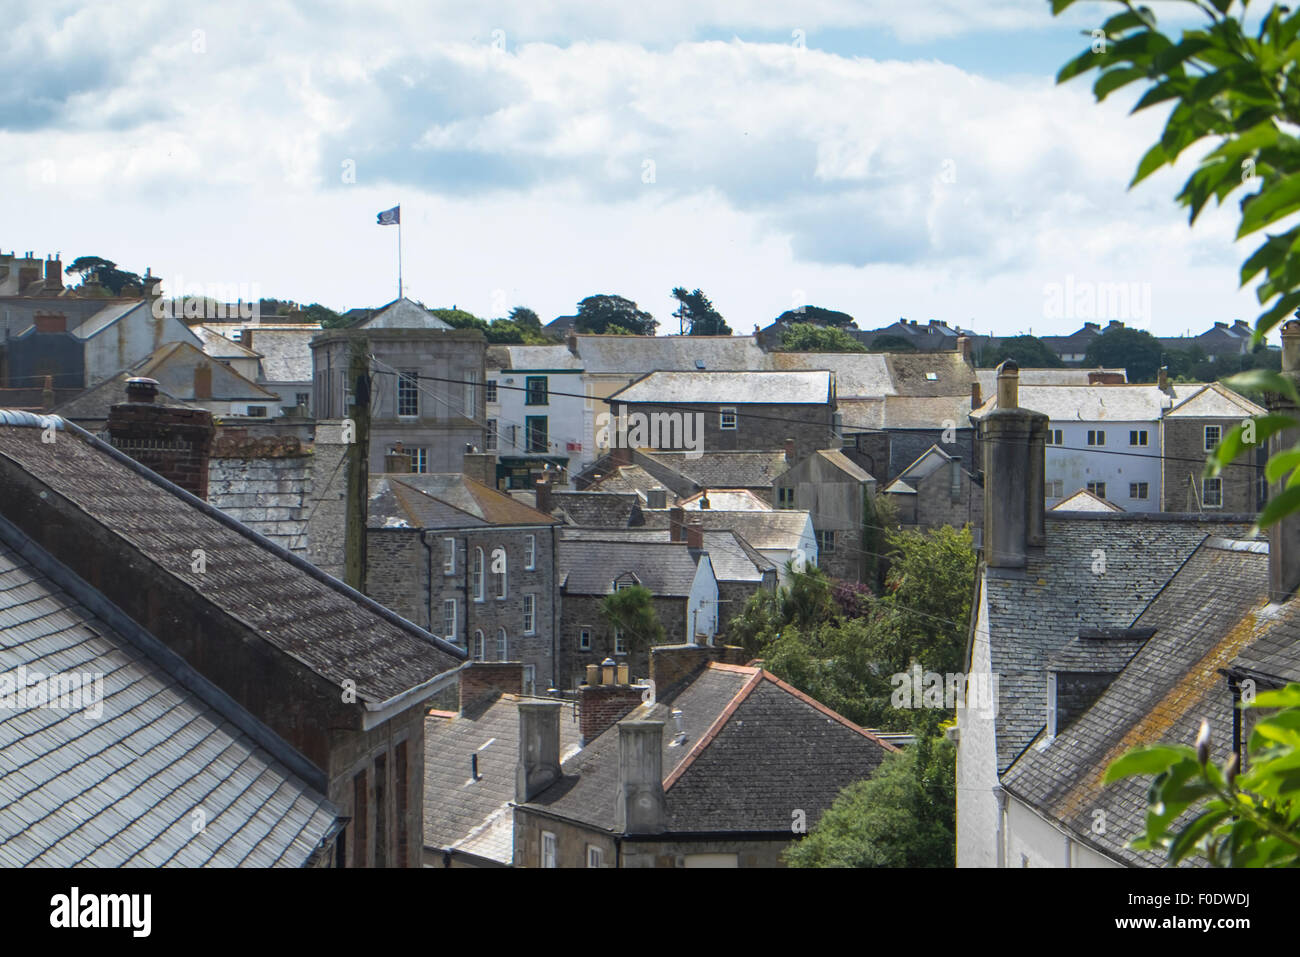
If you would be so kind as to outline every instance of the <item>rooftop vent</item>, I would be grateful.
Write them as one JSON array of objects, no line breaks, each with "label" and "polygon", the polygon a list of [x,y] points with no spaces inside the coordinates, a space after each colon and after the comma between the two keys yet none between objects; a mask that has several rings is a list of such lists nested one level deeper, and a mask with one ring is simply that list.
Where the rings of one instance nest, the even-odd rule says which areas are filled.
[{"label": "rooftop vent", "polygon": [[699,370],[704,370],[706,367],[705,363],[703,359],[695,359],[695,367]]}]

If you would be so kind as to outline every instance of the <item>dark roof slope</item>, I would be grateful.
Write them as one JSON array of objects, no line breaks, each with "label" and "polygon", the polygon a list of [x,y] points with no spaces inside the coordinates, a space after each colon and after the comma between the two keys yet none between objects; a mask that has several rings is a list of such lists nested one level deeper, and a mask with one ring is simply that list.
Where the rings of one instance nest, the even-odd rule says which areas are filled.
[{"label": "dark roof slope", "polygon": [[[255,631],[259,637],[328,681],[347,687],[343,682],[354,681],[358,702],[381,703],[426,683],[462,662],[464,652],[423,631],[273,544],[76,427],[60,432],[55,443],[42,443],[40,428],[0,425],[0,513],[5,512],[5,470],[16,467],[123,540],[162,571],[193,589],[196,597]],[[203,549],[206,568],[201,573],[192,570],[194,549]]]},{"label": "dark roof slope", "polygon": [[698,453],[656,451],[642,454],[664,464],[700,488],[770,488],[776,478],[790,468],[783,451],[719,451]]},{"label": "dark roof slope", "polygon": [[562,540],[558,547],[558,576],[566,594],[603,595],[613,593],[613,581],[630,573],[657,597],[688,597],[697,572],[698,556],[683,542],[618,541]]},{"label": "dark roof slope", "polygon": [[[1231,747],[1232,702],[1222,670],[1272,622],[1264,613],[1268,586],[1267,551],[1263,546],[1212,539],[1203,543],[1138,619],[1138,626],[1156,630],[1124,670],[1087,712],[1050,742],[1040,741],[1029,748],[1001,779],[1007,790],[1070,828],[1079,837],[1120,860],[1154,867],[1164,862],[1162,855],[1128,849],[1128,842],[1143,832],[1149,780],[1139,776],[1103,787],[1101,781],[1107,765],[1131,748],[1161,742],[1193,744],[1203,718],[1211,722],[1211,758],[1221,764]],[[1105,813],[1106,827],[1101,835],[1092,830],[1098,809]]]}]

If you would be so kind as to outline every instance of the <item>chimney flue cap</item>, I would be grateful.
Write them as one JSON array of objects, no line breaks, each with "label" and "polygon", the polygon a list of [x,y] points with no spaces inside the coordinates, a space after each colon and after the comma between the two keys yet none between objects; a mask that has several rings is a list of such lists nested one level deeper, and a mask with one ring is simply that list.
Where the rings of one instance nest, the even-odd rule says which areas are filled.
[{"label": "chimney flue cap", "polygon": [[132,377],[127,380],[125,390],[128,401],[138,403],[154,403],[159,390],[159,383],[155,379],[144,377]]}]

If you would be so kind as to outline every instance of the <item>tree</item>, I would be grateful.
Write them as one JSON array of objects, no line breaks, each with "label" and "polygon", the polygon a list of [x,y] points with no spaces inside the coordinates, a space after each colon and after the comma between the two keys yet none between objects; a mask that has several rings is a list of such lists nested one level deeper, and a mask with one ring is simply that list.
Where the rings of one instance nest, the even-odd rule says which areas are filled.
[{"label": "tree", "polygon": [[1032,335],[1019,335],[998,340],[980,351],[977,356],[977,366],[984,368],[995,368],[1007,359],[1012,359],[1022,368],[1057,368],[1065,366],[1060,357],[1043,343],[1041,339]]},{"label": "tree", "polygon": [[916,353],[920,351],[915,344],[903,336],[891,334],[885,334],[874,337],[872,341],[870,351],[874,352],[909,353]]},{"label": "tree", "polygon": [[521,329],[530,330],[540,335],[543,327],[541,320],[537,313],[530,308],[523,306],[516,306],[509,312],[509,320]]},{"label": "tree", "polygon": [[805,323],[796,323],[786,328],[782,334],[781,351],[796,352],[866,352],[867,350],[862,344],[841,329]]},{"label": "tree", "polygon": [[309,323],[318,323],[324,328],[335,328],[344,324],[343,317],[336,311],[317,303],[313,303],[302,309],[302,318]]},{"label": "tree", "polygon": [[[1300,11],[1278,4],[1250,14],[1258,29],[1253,37],[1245,30],[1246,4],[1240,0],[1184,0],[1207,19],[1171,38],[1160,32],[1152,10],[1120,0],[1121,9],[1090,35],[1088,48],[1058,71],[1058,84],[1097,69],[1093,91],[1097,101],[1138,80],[1146,86],[1133,112],[1161,104],[1171,107],[1161,137],[1140,160],[1130,188],[1165,166],[1173,166],[1192,146],[1209,146],[1176,198],[1188,211],[1192,226],[1212,197],[1219,205],[1241,190],[1239,239],[1260,232],[1300,210],[1300,139],[1294,132],[1300,124],[1300,98],[1296,94],[1300,71]],[[1300,224],[1267,237],[1243,263],[1240,285],[1259,279],[1255,294],[1264,311],[1257,317],[1254,336],[1256,343],[1300,306]],[[1250,420],[1228,432],[1215,451],[1208,470],[1214,474],[1241,453],[1252,450],[1283,429],[1300,425],[1295,416],[1276,414]],[[1278,374],[1254,368],[1227,381],[1232,388],[1281,394],[1300,406],[1295,383]],[[1270,502],[1256,521],[1263,528],[1300,509],[1300,484],[1293,484]],[[1265,472],[1271,481],[1300,476],[1300,446],[1274,454]],[[1051,0],[1054,16],[1073,6],[1076,0]]]},{"label": "tree", "polygon": [[1091,341],[1086,352],[1084,362],[1085,366],[1125,367],[1129,382],[1155,382],[1161,364],[1163,349],[1158,339],[1144,330],[1116,326],[1107,330]]},{"label": "tree", "polygon": [[706,295],[698,288],[689,293],[684,287],[674,287],[672,294],[679,302],[679,308],[671,314],[679,319],[681,333],[689,335],[731,336],[733,331],[714,307]]},{"label": "tree", "polygon": [[1300,867],[1300,780],[1295,769],[1300,765],[1300,684],[1291,684],[1282,690],[1259,693],[1247,707],[1283,709],[1257,721],[1248,744],[1249,768],[1243,775],[1235,752],[1221,769],[1209,760],[1210,727],[1204,722],[1195,747],[1159,745],[1131,750],[1108,766],[1105,783],[1136,775],[1153,775],[1145,833],[1131,843],[1135,849],[1163,851],[1172,865],[1196,853],[1218,867]]},{"label": "tree", "polygon": [[870,778],[848,785],[805,837],[785,850],[784,859],[792,867],[870,868],[875,867],[952,867],[955,863],[955,747],[942,737],[922,737],[900,753],[888,754]]},{"label": "tree", "polygon": [[115,263],[99,256],[82,256],[74,260],[65,270],[65,274],[79,276],[84,284],[89,281],[97,282],[113,296],[121,296],[128,287],[142,287],[143,281],[139,274],[118,269]]},{"label": "tree", "polygon": [[604,597],[601,606],[601,614],[610,625],[621,632],[630,652],[637,652],[664,641],[665,633],[653,607],[653,596],[649,589],[639,584],[619,589]]},{"label": "tree", "polygon": [[601,294],[587,297],[578,303],[577,316],[574,326],[579,333],[599,334],[618,329],[637,335],[654,335],[658,324],[650,313],[639,310],[636,303],[621,296]]},{"label": "tree", "polygon": [[811,305],[806,305],[795,309],[786,311],[776,318],[776,324],[791,324],[802,323],[839,328],[856,328],[855,318],[846,313]]}]

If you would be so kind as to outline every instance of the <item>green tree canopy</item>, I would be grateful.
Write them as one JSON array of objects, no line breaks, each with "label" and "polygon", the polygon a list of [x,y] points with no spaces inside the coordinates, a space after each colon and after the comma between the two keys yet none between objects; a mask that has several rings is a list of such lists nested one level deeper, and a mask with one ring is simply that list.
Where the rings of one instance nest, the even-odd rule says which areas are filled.
[{"label": "green tree canopy", "polygon": [[509,313],[509,320],[522,330],[529,330],[539,335],[542,331],[543,325],[537,313],[530,308],[523,306],[515,306]]},{"label": "green tree canopy", "polygon": [[952,867],[955,863],[955,747],[941,737],[922,737],[899,753],[888,754],[870,778],[847,786],[808,834],[785,851],[785,861],[792,867],[869,868],[886,867]]},{"label": "green tree canopy", "polygon": [[812,305],[806,305],[796,309],[788,310],[776,318],[776,323],[783,324],[793,324],[800,323],[841,328],[857,327],[854,317],[846,313]]},{"label": "green tree canopy", "polygon": [[640,310],[635,302],[616,295],[601,294],[587,297],[578,303],[577,316],[574,327],[579,333],[598,334],[611,332],[617,329],[636,335],[654,335],[658,324],[650,313]]},{"label": "green tree canopy", "polygon": [[664,641],[665,632],[657,617],[653,604],[653,596],[649,589],[639,584],[618,589],[604,598],[601,605],[601,614],[609,624],[622,632],[629,651],[638,652]]},{"label": "green tree canopy", "polygon": [[806,323],[797,323],[787,327],[782,333],[781,351],[794,352],[867,352],[866,347],[840,328],[827,327]]},{"label": "green tree canopy", "polygon": [[984,368],[994,368],[1007,359],[1012,359],[1022,368],[1058,368],[1064,365],[1060,357],[1043,343],[1041,339],[1032,335],[1019,335],[1002,339],[978,351],[976,358],[978,366]]},{"label": "green tree canopy", "polygon": [[97,282],[113,296],[120,296],[133,287],[142,287],[143,281],[139,274],[132,272],[118,269],[114,262],[97,256],[83,256],[77,258],[65,268],[65,274],[79,276],[83,283],[90,281]]},{"label": "green tree canopy", "polygon": [[1158,339],[1146,331],[1125,327],[1115,327],[1109,329],[1094,339],[1089,345],[1085,355],[1084,365],[1126,369],[1128,381],[1136,383],[1156,381],[1164,350]]},{"label": "green tree canopy", "polygon": [[732,330],[704,293],[698,288],[689,293],[684,287],[677,287],[672,290],[672,295],[679,301],[679,308],[671,314],[679,319],[681,332],[687,335],[732,336]]},{"label": "green tree canopy", "polygon": [[920,351],[916,345],[904,336],[891,334],[887,334],[874,337],[871,344],[870,351],[874,352],[907,353],[916,353]]}]

